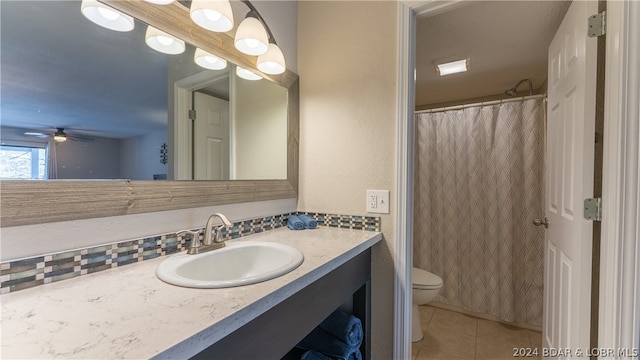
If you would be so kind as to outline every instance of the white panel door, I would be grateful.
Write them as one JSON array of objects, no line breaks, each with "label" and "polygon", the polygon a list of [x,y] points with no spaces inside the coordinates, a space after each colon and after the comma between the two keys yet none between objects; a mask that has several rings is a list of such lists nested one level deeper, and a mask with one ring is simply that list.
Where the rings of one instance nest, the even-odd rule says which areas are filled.
[{"label": "white panel door", "polygon": [[596,39],[587,37],[587,17],[597,12],[597,1],[574,1],[549,47],[547,154],[547,187],[546,214],[549,222],[545,260],[545,272],[543,338],[543,357],[548,358],[576,358],[589,347],[592,240],[592,222],[583,219],[583,200],[593,195],[595,118]]},{"label": "white panel door", "polygon": [[196,111],[196,118],[194,122],[194,130],[193,134],[194,148],[194,180],[229,180],[229,102],[215,97],[198,92],[194,92],[194,107]]}]

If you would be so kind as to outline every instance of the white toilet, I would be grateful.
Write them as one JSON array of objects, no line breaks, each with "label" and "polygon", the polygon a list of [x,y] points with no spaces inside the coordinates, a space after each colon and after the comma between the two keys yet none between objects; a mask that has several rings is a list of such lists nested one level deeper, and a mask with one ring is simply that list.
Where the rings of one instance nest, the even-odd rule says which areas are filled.
[{"label": "white toilet", "polygon": [[420,341],[423,337],[418,306],[426,304],[432,301],[438,294],[443,284],[442,279],[438,276],[422,269],[413,267],[412,272],[412,342]]}]

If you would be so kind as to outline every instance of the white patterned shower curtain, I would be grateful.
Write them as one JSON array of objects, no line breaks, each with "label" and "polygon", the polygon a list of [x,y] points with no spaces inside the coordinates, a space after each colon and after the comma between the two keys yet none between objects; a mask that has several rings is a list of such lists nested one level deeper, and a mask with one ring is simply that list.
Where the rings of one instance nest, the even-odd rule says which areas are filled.
[{"label": "white patterned shower curtain", "polygon": [[544,216],[544,157],[545,111],[542,98],[440,112],[416,114],[416,158],[414,212],[414,265],[441,276],[444,284],[436,301],[476,312],[491,314],[510,322],[521,322],[540,325],[542,321],[543,289],[544,228],[534,226],[531,220]]}]

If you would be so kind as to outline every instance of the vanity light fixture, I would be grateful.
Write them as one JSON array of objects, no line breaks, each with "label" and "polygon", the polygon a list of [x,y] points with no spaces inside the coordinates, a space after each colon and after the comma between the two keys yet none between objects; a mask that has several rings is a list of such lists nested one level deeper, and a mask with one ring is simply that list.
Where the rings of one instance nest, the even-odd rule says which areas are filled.
[{"label": "vanity light fixture", "polygon": [[194,58],[195,63],[204,68],[212,70],[221,70],[227,68],[227,61],[205,51],[199,48],[196,48]]},{"label": "vanity light fixture", "polygon": [[151,26],[148,25],[145,37],[145,41],[147,45],[153,49],[162,53],[173,55],[174,54],[182,54],[185,50],[185,42],[169,34]]},{"label": "vanity light fixture", "polygon": [[95,0],[82,0],[81,5],[81,12],[86,18],[98,25],[111,30],[123,32],[134,30],[134,21],[133,17],[122,13],[106,5]]},{"label": "vanity light fixture", "polygon": [[465,59],[454,61],[446,63],[438,64],[436,66],[437,71],[440,76],[443,76],[456,73],[465,72],[467,71],[469,67],[470,59]]},{"label": "vanity light fixture", "polygon": [[226,32],[232,29],[234,24],[231,6],[228,0],[192,0],[190,8],[190,17],[196,24],[208,30],[219,32]]},{"label": "vanity light fixture", "polygon": [[[249,0],[240,0],[250,10],[235,32],[234,44],[236,49],[245,54],[258,57],[256,63],[256,68],[263,73],[273,75],[283,74],[286,70],[285,58],[266,22]],[[217,32],[226,32],[232,30],[234,25],[233,14],[229,0],[190,0],[190,17],[196,24],[205,29]],[[96,0],[82,0],[82,13],[93,22],[107,28],[119,31],[128,31],[133,29],[135,21],[132,17],[119,12]],[[167,54],[179,54],[185,52],[185,42],[149,25],[146,32],[145,41],[152,49]],[[216,57],[197,48],[194,61],[199,65],[205,68],[218,70],[226,67],[226,60],[214,61]],[[241,67],[237,72],[242,78],[256,80],[262,77]],[[168,6],[176,0],[143,0],[150,3]]]},{"label": "vanity light fixture", "polygon": [[253,72],[238,66],[236,66],[236,75],[243,79],[248,80],[254,81],[263,79],[262,78],[262,77],[258,75]]},{"label": "vanity light fixture", "polygon": [[252,10],[247,13],[245,18],[238,27],[235,37],[235,48],[244,54],[256,56],[266,54],[269,46],[269,38],[265,28],[259,19],[257,13]]}]

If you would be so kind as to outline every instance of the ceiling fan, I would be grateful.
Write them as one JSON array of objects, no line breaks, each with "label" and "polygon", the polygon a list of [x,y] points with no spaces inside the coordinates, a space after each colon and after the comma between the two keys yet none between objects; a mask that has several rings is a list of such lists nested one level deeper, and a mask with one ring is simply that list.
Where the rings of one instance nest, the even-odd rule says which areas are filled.
[{"label": "ceiling fan", "polygon": [[77,134],[67,134],[64,130],[64,128],[58,127],[54,134],[50,134],[43,132],[25,132],[24,134],[28,136],[34,136],[38,138],[48,138],[53,137],[54,141],[59,142],[64,142],[69,139],[75,141],[92,141],[95,139],[93,138]]}]

